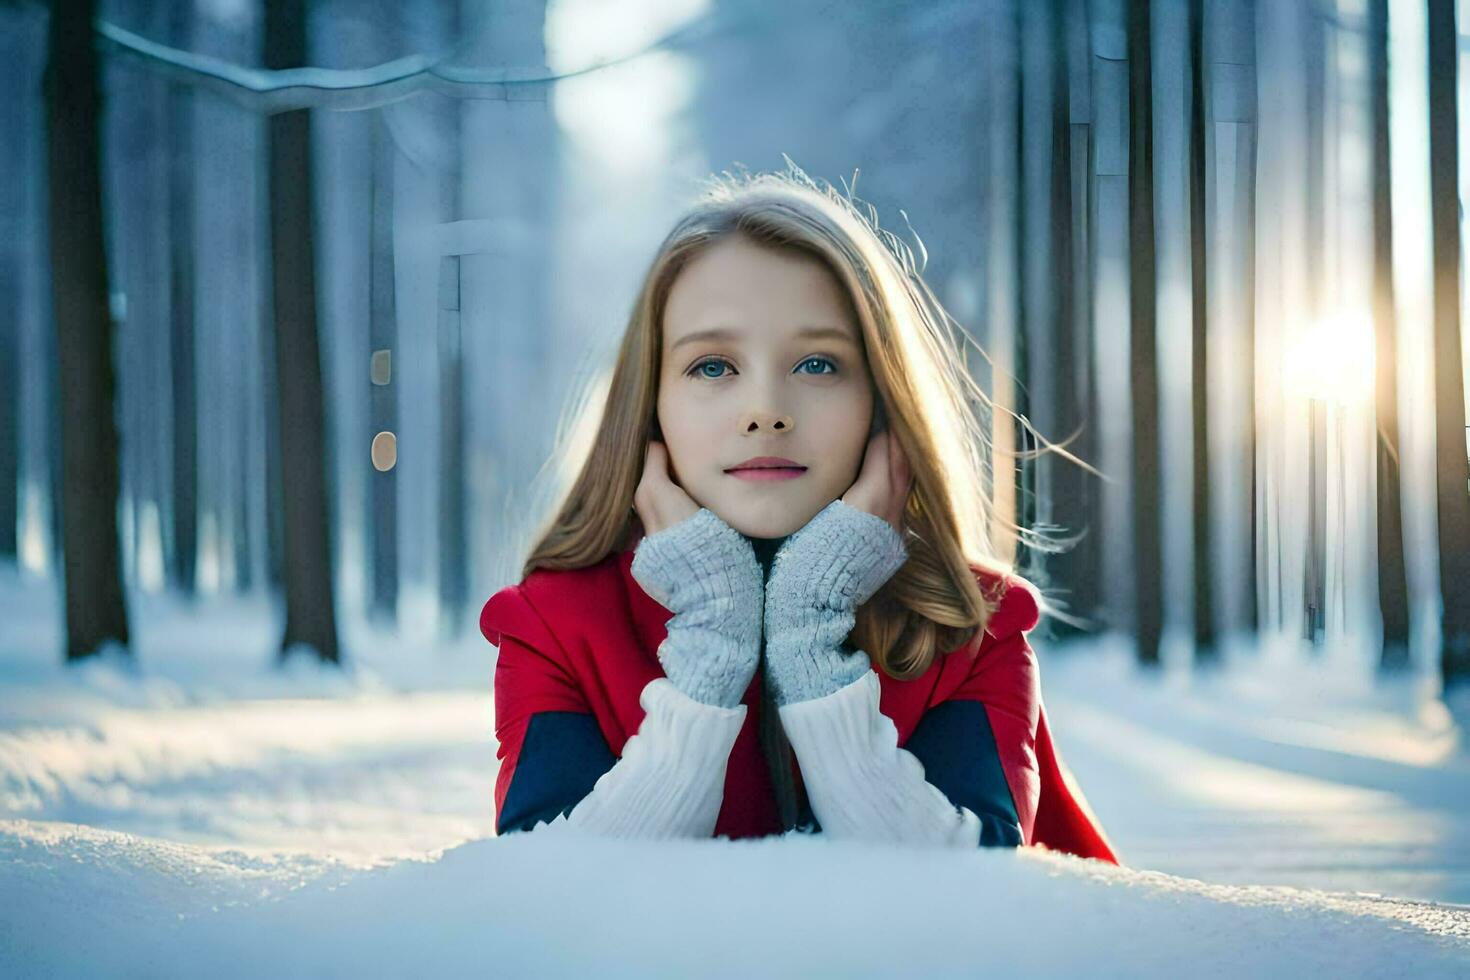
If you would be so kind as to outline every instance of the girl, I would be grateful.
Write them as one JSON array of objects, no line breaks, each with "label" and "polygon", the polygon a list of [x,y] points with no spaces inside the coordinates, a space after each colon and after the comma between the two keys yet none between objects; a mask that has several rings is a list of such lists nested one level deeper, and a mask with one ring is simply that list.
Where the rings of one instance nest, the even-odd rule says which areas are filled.
[{"label": "girl", "polygon": [[787,173],[719,178],[664,239],[648,271],[620,348],[599,427],[576,481],[525,563],[523,581],[491,596],[481,614],[481,631],[499,650],[494,687],[500,765],[495,792],[497,832],[561,827],[605,835],[744,838],[800,829],[838,837],[966,847],[1040,845],[1116,863],[1111,847],[1052,748],[1028,632],[1039,619],[1038,593],[989,555],[982,475],[988,442],[973,407],[987,402],[969,377],[950,322],[915,269],[908,249],[844,197],[790,165]]}]

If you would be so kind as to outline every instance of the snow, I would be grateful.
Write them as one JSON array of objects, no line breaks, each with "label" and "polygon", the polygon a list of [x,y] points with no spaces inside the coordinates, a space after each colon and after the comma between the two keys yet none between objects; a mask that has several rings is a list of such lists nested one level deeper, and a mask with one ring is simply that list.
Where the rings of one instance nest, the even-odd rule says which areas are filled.
[{"label": "snow", "polygon": [[533,833],[495,839],[490,805],[496,762],[490,689],[493,650],[476,635],[444,647],[421,635],[382,636],[349,621],[345,673],[299,664],[278,673],[269,660],[280,611],[253,598],[187,605],[167,595],[136,598],[136,666],[111,657],[62,668],[50,586],[0,577],[0,975],[505,975],[1055,975],[1272,975],[1311,970],[1333,975],[1470,976],[1470,768],[1456,723],[1413,679],[1397,685],[1345,680],[1340,666],[1244,652],[1215,676],[1176,671],[1141,679],[1115,639],[1066,653],[1042,649],[1043,686],[1058,745],[1128,866],[1121,869],[1037,850],[961,852],[899,848],[800,836],[752,841],[623,842]]},{"label": "snow", "polygon": [[226,858],[191,860],[191,848],[93,830],[37,829],[44,839],[7,837],[6,859],[26,861],[16,876],[29,895],[5,916],[6,973],[129,974],[212,971],[216,976],[438,974],[646,976],[650,974],[723,976],[836,974],[850,976],[1017,974],[1258,975],[1313,969],[1339,976],[1407,970],[1419,976],[1452,976],[1470,967],[1470,927],[1462,910],[1278,888],[1232,888],[1039,853],[911,851],[821,840],[637,842],[526,835],[467,843],[427,862],[409,861],[352,876],[326,872],[300,888],[289,888],[290,872]]}]

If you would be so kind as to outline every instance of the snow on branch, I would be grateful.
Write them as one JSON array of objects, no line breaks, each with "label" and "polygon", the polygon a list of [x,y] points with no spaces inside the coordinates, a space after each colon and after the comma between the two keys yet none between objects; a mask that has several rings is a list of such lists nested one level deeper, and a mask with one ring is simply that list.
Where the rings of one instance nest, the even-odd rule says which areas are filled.
[{"label": "snow on branch", "polygon": [[112,48],[177,81],[209,88],[252,110],[268,115],[311,107],[348,111],[373,108],[405,99],[426,90],[458,98],[510,101],[545,101],[547,88],[556,82],[630,62],[654,52],[690,46],[729,31],[729,22],[707,15],[685,24],[640,50],[566,73],[550,73],[545,66],[477,68],[453,64],[453,51],[438,55],[413,54],[371,67],[356,69],[329,69],[309,67],[275,70],[244,67],[220,58],[198,54],[165,45],[100,19],[96,23],[97,34]]}]

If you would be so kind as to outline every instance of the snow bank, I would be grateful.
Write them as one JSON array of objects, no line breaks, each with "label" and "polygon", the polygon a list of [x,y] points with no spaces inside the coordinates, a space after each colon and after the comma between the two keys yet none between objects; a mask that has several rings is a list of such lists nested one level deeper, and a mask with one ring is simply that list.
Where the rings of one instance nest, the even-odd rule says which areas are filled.
[{"label": "snow bank", "polygon": [[753,841],[618,842],[541,833],[464,843],[433,860],[364,871],[299,862],[272,863],[80,827],[13,823],[0,825],[6,904],[0,914],[0,974],[281,976],[376,975],[584,976],[1013,975],[1245,976],[1290,974],[1456,976],[1470,975],[1470,909],[1282,888],[1222,886],[1036,852],[917,850],[799,837]]}]

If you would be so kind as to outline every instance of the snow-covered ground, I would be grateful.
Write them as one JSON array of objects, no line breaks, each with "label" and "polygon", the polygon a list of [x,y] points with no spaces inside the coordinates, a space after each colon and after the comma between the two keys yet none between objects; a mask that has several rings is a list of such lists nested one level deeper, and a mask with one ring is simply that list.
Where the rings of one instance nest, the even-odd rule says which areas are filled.
[{"label": "snow-covered ground", "polygon": [[1470,976],[1470,761],[1455,724],[1413,683],[1385,687],[1343,678],[1340,666],[1259,654],[1207,679],[1179,672],[1142,682],[1120,647],[1043,653],[1043,687],[1059,746],[1128,866],[1121,869],[1039,852],[905,850],[810,838],[656,843],[532,835],[493,838],[492,649],[473,633],[449,648],[405,639],[385,641],[349,623],[346,675],[298,664],[283,675],[269,666],[276,610],[257,601],[211,601],[191,609],[168,597],[141,597],[135,610],[138,670],[104,658],[69,670],[60,667],[50,586],[0,574],[0,976],[69,975],[584,975],[974,975],[978,974],[1259,975],[1311,970],[1337,975]]}]

